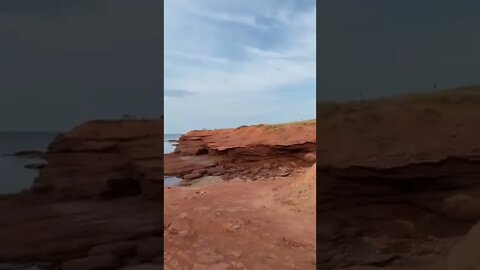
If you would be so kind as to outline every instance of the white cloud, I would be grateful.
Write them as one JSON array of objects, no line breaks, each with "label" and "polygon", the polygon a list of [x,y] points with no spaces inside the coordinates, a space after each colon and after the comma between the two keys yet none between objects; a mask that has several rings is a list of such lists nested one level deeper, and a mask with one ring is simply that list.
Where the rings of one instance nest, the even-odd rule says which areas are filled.
[{"label": "white cloud", "polygon": [[[234,103],[241,107],[249,106],[251,113],[257,115],[270,115],[271,120],[277,114],[266,97],[286,88],[290,88],[294,91],[308,91],[315,92],[315,89],[300,87],[315,81],[316,73],[316,14],[314,5],[307,9],[296,9],[294,1],[284,1],[280,2],[272,0],[248,1],[227,1],[205,0],[201,1],[165,0],[165,89],[185,89],[198,94],[194,97],[187,97],[165,104],[165,112],[166,124],[180,121],[166,121],[169,117],[180,119],[182,112],[174,103],[182,101],[184,108],[188,106],[191,117],[209,116],[214,117],[215,109],[209,106],[203,106],[197,102],[207,95],[219,103],[227,102],[229,96],[236,96]],[[243,117],[233,112],[216,118],[239,119]],[[262,102],[253,102],[256,96],[261,98]],[[310,110],[313,118],[315,111],[314,105]],[[198,125],[202,121],[190,121]],[[300,110],[294,108],[293,113]],[[227,106],[235,107],[232,103]]]},{"label": "white cloud", "polygon": [[255,17],[241,14],[218,13],[197,13],[197,14],[205,17],[206,18],[220,22],[226,22],[242,24],[264,31],[268,30],[268,26],[258,23]]},{"label": "white cloud", "polygon": [[192,60],[204,62],[208,62],[220,64],[226,64],[230,63],[229,59],[220,57],[210,56],[206,54],[195,53],[178,51],[172,51],[170,52],[165,52],[166,55],[175,56],[185,58]]},{"label": "white cloud", "polygon": [[182,89],[164,89],[164,97],[172,97],[177,98],[189,96],[194,94],[191,91]]}]

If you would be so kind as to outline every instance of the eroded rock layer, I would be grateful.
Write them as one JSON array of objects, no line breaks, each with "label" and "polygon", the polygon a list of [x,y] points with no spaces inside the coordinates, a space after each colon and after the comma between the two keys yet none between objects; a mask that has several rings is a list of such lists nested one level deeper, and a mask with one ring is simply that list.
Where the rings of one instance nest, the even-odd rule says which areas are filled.
[{"label": "eroded rock layer", "polygon": [[[147,197],[156,196],[153,189],[161,193],[163,189],[163,125],[162,121],[132,120],[123,120],[119,121],[95,121],[84,124],[75,128],[70,132],[55,139],[48,148],[48,152],[44,156],[49,165],[39,171],[39,175],[31,189],[35,192],[51,194],[59,199],[68,199],[102,197],[116,197],[143,193]],[[146,185],[150,188],[141,188]]]},{"label": "eroded rock layer", "polygon": [[165,269],[315,269],[315,186],[316,182],[315,149],[316,127],[314,121],[284,124],[283,125],[242,127],[234,129],[189,132],[180,139],[175,152],[165,156],[165,174],[183,177],[185,186],[168,188],[165,191]]},{"label": "eroded rock layer", "polygon": [[17,269],[162,269],[163,261],[163,205],[157,200],[145,200],[145,198],[163,199],[163,124],[161,120],[120,120],[118,121],[92,121],[79,126],[68,133],[58,137],[50,145],[47,153],[42,155],[49,164],[39,169],[39,174],[30,192],[7,196],[0,196],[0,268]]},{"label": "eroded rock layer", "polygon": [[[424,94],[381,100],[333,104],[318,104],[318,120],[321,136],[318,141],[318,194],[317,217],[320,222],[317,227],[319,256],[318,262],[322,269],[441,269],[445,268],[431,268],[433,263],[444,257],[457,239],[464,235],[480,218],[480,163],[478,151],[480,144],[480,129],[478,125],[480,118],[480,87],[470,87],[429,94]],[[449,270],[464,269],[451,266]]]},{"label": "eroded rock layer", "polygon": [[[247,127],[220,131],[206,131],[190,133],[183,137],[175,154],[167,156],[173,163],[167,162],[168,168],[183,176],[196,173],[203,176],[257,180],[263,178],[271,181],[218,181],[216,185],[163,188],[163,129],[161,121],[136,121],[97,121],[86,123],[55,139],[44,156],[48,164],[42,168],[30,192],[0,198],[0,263],[15,263],[28,266],[41,266],[48,269],[159,269],[165,256],[165,269],[250,269],[261,265],[262,269],[315,269],[315,208],[315,124],[311,122],[274,126]],[[165,207],[157,201],[144,198],[163,198],[165,193]],[[164,237],[168,249],[163,250]],[[247,134],[256,135],[249,140]]]},{"label": "eroded rock layer", "polygon": [[165,156],[165,175],[183,177],[186,181],[204,176],[221,176],[225,179],[231,179],[239,176],[253,180],[264,179],[279,176],[286,176],[295,172],[296,168],[304,168],[312,165],[316,160],[316,146],[315,122],[310,121],[283,125],[271,126],[266,125],[242,127],[235,129],[200,131],[192,131],[181,137],[174,153]]}]

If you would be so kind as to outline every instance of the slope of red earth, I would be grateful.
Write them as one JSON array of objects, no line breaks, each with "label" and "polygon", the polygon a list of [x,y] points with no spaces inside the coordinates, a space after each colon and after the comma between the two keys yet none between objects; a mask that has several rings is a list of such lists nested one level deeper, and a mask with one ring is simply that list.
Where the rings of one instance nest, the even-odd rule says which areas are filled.
[{"label": "slope of red earth", "polygon": [[43,269],[162,269],[163,259],[163,242],[162,205],[159,201],[146,199],[163,198],[163,122],[159,120],[121,120],[119,121],[95,121],[86,123],[59,137],[49,145],[48,152],[43,155],[49,164],[41,170],[31,189],[21,194],[0,197],[0,269],[26,269],[35,264]]},{"label": "slope of red earth", "polygon": [[254,126],[235,129],[190,132],[181,138],[175,152],[165,156],[165,170],[167,175],[184,176],[183,186],[165,189],[165,269],[316,269],[315,249],[315,182],[316,178],[315,153],[315,122],[311,121],[272,126]]},{"label": "slope of red earth", "polygon": [[[320,241],[318,247],[320,255],[317,259],[322,269],[435,269],[454,270],[478,268],[478,249],[474,251],[473,246],[478,245],[478,240],[467,240],[468,250],[460,260],[460,255],[448,255],[452,247],[480,218],[480,115],[480,87],[472,86],[463,88],[370,101],[342,103],[319,103],[317,107],[317,118],[320,137],[318,141],[318,218],[323,221],[317,231]],[[470,261],[462,265],[462,260]],[[443,260],[448,257],[448,264]],[[436,264],[439,260],[444,263]]]}]

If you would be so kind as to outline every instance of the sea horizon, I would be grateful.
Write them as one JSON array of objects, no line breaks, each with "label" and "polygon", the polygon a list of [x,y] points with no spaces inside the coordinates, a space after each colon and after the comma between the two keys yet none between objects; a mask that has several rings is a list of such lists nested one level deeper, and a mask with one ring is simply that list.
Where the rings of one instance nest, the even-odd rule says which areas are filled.
[{"label": "sea horizon", "polygon": [[[182,137],[182,134],[171,134],[165,133],[164,136],[164,154],[172,153],[175,149],[174,142],[169,141],[171,140],[178,140],[181,135]],[[174,177],[164,177],[164,186],[174,186],[180,184],[181,180],[180,178]]]},{"label": "sea horizon", "polygon": [[35,163],[40,163],[44,161],[35,158],[31,158],[12,156],[7,156],[17,152],[24,151],[46,151],[49,145],[60,132],[42,131],[0,131],[0,169],[2,172],[2,178],[0,178],[0,194],[6,194],[17,193],[30,187],[38,173],[34,170],[25,168],[24,165]]}]

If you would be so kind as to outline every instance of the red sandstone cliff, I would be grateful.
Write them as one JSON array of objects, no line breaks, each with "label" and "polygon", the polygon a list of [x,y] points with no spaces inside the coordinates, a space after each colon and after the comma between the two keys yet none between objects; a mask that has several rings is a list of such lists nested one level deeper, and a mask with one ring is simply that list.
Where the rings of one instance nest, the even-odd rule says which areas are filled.
[{"label": "red sandstone cliff", "polygon": [[[49,147],[45,157],[49,165],[40,170],[39,174],[32,188],[34,192],[46,193],[51,194],[60,199],[88,198],[101,196],[106,197],[115,197],[143,193],[148,196],[156,189],[160,194],[163,189],[163,122],[152,120],[120,120],[118,121],[96,121],[88,122],[75,128],[67,134],[58,137]],[[148,187],[142,189],[142,185]]]},{"label": "red sandstone cliff", "polygon": [[231,179],[240,176],[253,180],[262,179],[278,176],[285,176],[295,172],[297,168],[311,166],[315,161],[316,128],[315,121],[307,121],[280,125],[264,125],[240,127],[235,129],[195,131],[190,132],[181,137],[174,153],[165,156],[165,175],[174,176],[183,176],[186,180],[208,175],[221,176],[225,179]]},{"label": "red sandstone cliff", "polygon": [[318,228],[320,256],[318,260],[323,269],[335,269],[343,267],[382,267],[386,269],[416,269],[437,256],[444,256],[454,240],[466,233],[480,217],[480,127],[480,87],[475,86],[458,89],[361,102],[335,103],[320,103],[317,108],[319,133],[317,148],[318,176],[318,219],[324,221]]},{"label": "red sandstone cliff", "polygon": [[[0,199],[0,262],[43,262],[51,266],[67,269],[159,269],[165,254],[165,269],[174,269],[254,268],[261,265],[262,269],[315,269],[315,217],[314,208],[315,172],[315,124],[311,122],[285,125],[248,127],[217,131],[194,131],[183,137],[175,154],[167,156],[174,161],[166,166],[173,164],[185,169],[179,175],[192,173],[192,165],[201,170],[200,176],[219,176],[225,179],[230,177],[264,181],[225,181],[217,185],[165,188],[165,208],[157,201],[143,198],[163,198],[163,126],[161,121],[92,121],[79,126],[54,141],[45,155],[48,165],[41,169],[30,193]],[[162,225],[162,209],[165,213]]]},{"label": "red sandstone cliff", "polygon": [[48,151],[43,156],[49,164],[40,170],[31,192],[0,198],[0,262],[25,264],[21,269],[38,264],[45,265],[46,269],[119,269],[125,266],[159,269],[163,262],[163,243],[162,204],[155,200],[144,200],[144,198],[163,198],[163,120],[119,120],[117,121],[94,121],[83,124],[56,139],[49,147]]},{"label": "red sandstone cliff", "polygon": [[314,121],[276,125],[261,125],[219,130],[192,131],[181,137],[174,153],[165,156],[165,175],[183,176],[187,185],[198,180],[222,179],[213,185],[201,185],[193,184],[188,187],[176,187],[165,190],[165,269],[279,269],[315,269],[315,201],[316,169],[315,162],[316,126]]}]

